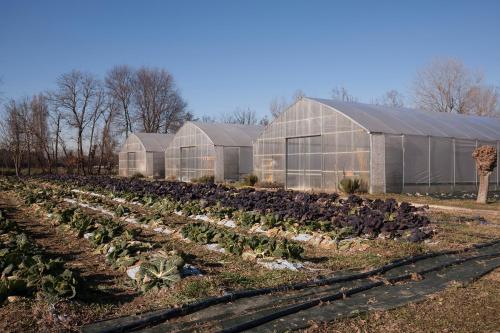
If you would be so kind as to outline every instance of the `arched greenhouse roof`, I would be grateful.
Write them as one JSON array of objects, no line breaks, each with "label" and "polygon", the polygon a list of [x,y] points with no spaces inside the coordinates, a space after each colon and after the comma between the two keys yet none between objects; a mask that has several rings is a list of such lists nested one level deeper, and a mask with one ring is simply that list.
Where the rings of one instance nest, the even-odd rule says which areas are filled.
[{"label": "arched greenhouse roof", "polygon": [[130,134],[136,136],[145,148],[145,151],[153,151],[164,152],[172,140],[174,136],[173,134],[148,133],[142,132],[138,132],[140,133],[136,133]]},{"label": "arched greenhouse roof", "polygon": [[235,147],[252,146],[254,140],[259,136],[263,129],[263,126],[253,125],[242,125],[236,124],[216,123],[194,122],[190,122],[195,126],[205,133],[213,143],[215,146],[233,146]]},{"label": "arched greenhouse roof", "polygon": [[337,101],[333,100],[314,98],[305,98],[322,104],[335,110],[343,114],[358,124],[370,133],[383,133],[399,135],[401,134],[455,138],[466,139],[474,139],[488,141],[496,141],[500,140],[500,118],[465,115],[447,113],[433,112],[404,108],[397,108],[359,103]]}]

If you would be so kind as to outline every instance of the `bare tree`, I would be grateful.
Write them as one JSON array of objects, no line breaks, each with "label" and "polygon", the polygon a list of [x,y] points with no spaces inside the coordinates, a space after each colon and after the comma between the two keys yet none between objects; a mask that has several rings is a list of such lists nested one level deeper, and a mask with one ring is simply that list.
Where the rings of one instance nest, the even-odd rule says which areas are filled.
[{"label": "bare tree", "polygon": [[294,93],[292,97],[293,101],[294,102],[295,102],[301,99],[306,96],[304,91],[300,90],[302,89],[297,89]]},{"label": "bare tree", "polygon": [[343,86],[338,86],[332,89],[332,99],[344,102],[356,102],[357,98],[350,94],[347,89]]},{"label": "bare tree", "polygon": [[460,60],[449,58],[451,59],[436,59],[426,67],[418,71],[413,87],[416,105],[420,108],[429,111],[446,112],[464,114],[468,113],[467,106],[467,97],[470,86],[474,83],[479,83],[481,79],[469,71]]},{"label": "bare tree", "polygon": [[95,138],[94,138],[98,122],[103,114],[105,110],[104,108],[105,104],[105,92],[103,88],[98,84],[97,84],[95,96],[92,107],[90,117],[90,124],[89,145],[87,159],[88,172],[92,174],[92,170],[96,152],[97,146],[95,143]]},{"label": "bare tree", "polygon": [[[3,96],[4,94],[2,90],[0,90],[0,102],[4,101],[3,100]],[[3,80],[1,76],[0,78],[0,86],[4,85],[3,84]]]},{"label": "bare tree", "polygon": [[216,123],[217,121],[218,120],[214,117],[209,115],[203,115],[200,120],[201,122],[208,123]]},{"label": "bare tree", "polygon": [[468,113],[477,115],[482,116],[500,116],[499,105],[500,94],[496,87],[488,86],[475,85],[470,87],[467,93],[466,100],[466,108]]},{"label": "bare tree", "polygon": [[61,75],[57,81],[57,91],[53,94],[58,108],[60,108],[69,126],[75,129],[77,136],[77,171],[81,172],[85,174],[83,141],[84,137],[84,132],[89,124],[92,120],[92,103],[96,96],[98,84],[96,79],[90,74],[75,70],[71,72]]},{"label": "bare tree", "polygon": [[47,164],[49,172],[52,172],[52,156],[50,146],[50,135],[48,122],[49,118],[49,110],[46,96],[42,94],[39,94],[32,97],[30,103],[31,119],[30,124],[33,137],[33,143],[35,154],[38,158],[38,162],[42,168]]},{"label": "bare tree", "polygon": [[98,174],[100,174],[102,166],[105,166],[108,171],[114,166],[113,162],[114,158],[114,151],[117,145],[116,140],[113,136],[112,130],[112,126],[114,119],[118,114],[120,109],[116,102],[111,98],[106,105],[104,109],[103,116],[103,127],[101,133],[99,145],[99,149],[100,153],[98,167]]},{"label": "bare tree", "polygon": [[169,133],[175,131],[187,119],[192,118],[192,115],[186,111],[186,105],[175,86],[172,75],[166,71],[161,69],[157,69],[141,68],[136,72],[134,80],[134,100],[137,111],[137,116],[143,130],[147,132],[155,133],[160,132]]},{"label": "bare tree", "polygon": [[462,62],[456,59],[437,59],[418,72],[413,87],[416,105],[420,108],[430,111],[445,112],[464,114],[474,114],[484,116],[489,116],[496,115],[498,110],[499,96],[497,89],[484,84],[484,77],[477,73],[466,68]]},{"label": "bare tree", "polygon": [[22,140],[23,146],[22,150],[26,156],[27,165],[27,169],[28,175],[31,175],[32,164],[33,146],[32,118],[32,115],[30,107],[30,100],[26,97],[20,100],[17,105],[18,120],[20,121],[21,125]]},{"label": "bare tree", "polygon": [[259,120],[258,124],[261,126],[268,126],[270,123],[270,121],[267,116],[265,116]]},{"label": "bare tree", "polygon": [[57,169],[59,161],[59,147],[62,140],[61,136],[62,128],[62,115],[61,111],[57,107],[53,107],[52,111],[49,113],[50,123],[52,133],[51,140],[52,154],[52,158],[54,165]]},{"label": "bare tree", "polygon": [[288,104],[284,97],[280,98],[282,99],[274,98],[271,101],[269,110],[270,110],[271,115],[273,118],[277,118],[288,106]]},{"label": "bare tree", "polygon": [[233,112],[228,114],[224,114],[221,118],[223,123],[228,123],[246,125],[257,125],[258,121],[255,111],[249,108],[236,108]]},{"label": "bare tree", "polygon": [[273,119],[278,117],[282,112],[292,104],[296,102],[306,96],[304,92],[300,89],[297,89],[292,96],[292,100],[293,101],[289,102],[284,97],[278,98],[274,98],[271,100],[269,110]]},{"label": "bare tree", "polygon": [[133,132],[133,125],[134,115],[132,111],[132,106],[134,90],[134,71],[127,65],[113,67],[107,74],[105,80],[106,87],[109,95],[116,101],[116,105],[120,107],[120,113],[116,115],[117,121],[121,124],[120,128],[125,132],[125,136],[128,137],[129,133]]},{"label": "bare tree", "polygon": [[375,104],[387,106],[392,107],[404,107],[404,97],[401,93],[394,89],[387,91],[380,99],[375,101]]},{"label": "bare tree", "polygon": [[21,119],[21,115],[18,104],[15,100],[10,100],[5,107],[5,119],[1,122],[3,135],[3,145],[11,157],[14,165],[16,176],[20,177],[21,171],[21,166],[23,154],[23,120]]}]

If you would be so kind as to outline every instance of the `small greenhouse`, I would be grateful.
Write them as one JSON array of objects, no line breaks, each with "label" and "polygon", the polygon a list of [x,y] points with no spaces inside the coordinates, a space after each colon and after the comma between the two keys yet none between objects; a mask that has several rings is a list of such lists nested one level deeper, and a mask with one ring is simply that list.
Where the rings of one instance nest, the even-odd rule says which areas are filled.
[{"label": "small greenhouse", "polygon": [[165,154],[166,178],[187,181],[205,176],[214,176],[215,181],[238,180],[243,176],[252,172],[253,162],[253,142],[262,130],[262,126],[229,124],[194,122],[187,122],[175,135]]},{"label": "small greenhouse", "polygon": [[165,161],[164,157],[165,151],[168,145],[172,140],[175,135],[169,134],[147,133],[133,133],[128,136],[119,153],[119,176],[129,177],[140,174],[146,177],[159,178],[164,178],[165,174]]},{"label": "small greenhouse", "polygon": [[[266,127],[254,144],[254,173],[263,181],[280,183],[291,189],[308,190],[336,191],[342,178],[357,178],[368,192],[449,192],[461,190],[475,190],[478,180],[475,163],[471,155],[475,148],[482,145],[494,145],[500,152],[500,119],[496,118],[427,112],[416,110],[311,98],[303,98],[291,106]],[[499,172],[497,167],[489,179],[493,188],[499,189]]]}]

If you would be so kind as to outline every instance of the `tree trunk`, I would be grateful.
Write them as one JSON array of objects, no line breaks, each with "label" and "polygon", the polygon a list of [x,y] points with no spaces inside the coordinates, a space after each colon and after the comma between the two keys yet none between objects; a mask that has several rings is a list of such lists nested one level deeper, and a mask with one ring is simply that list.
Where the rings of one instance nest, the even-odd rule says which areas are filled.
[{"label": "tree trunk", "polygon": [[480,184],[479,185],[479,189],[477,198],[477,202],[479,203],[486,204],[487,202],[487,198],[489,187],[489,178],[490,174],[489,172],[485,175],[479,175],[479,180]]}]

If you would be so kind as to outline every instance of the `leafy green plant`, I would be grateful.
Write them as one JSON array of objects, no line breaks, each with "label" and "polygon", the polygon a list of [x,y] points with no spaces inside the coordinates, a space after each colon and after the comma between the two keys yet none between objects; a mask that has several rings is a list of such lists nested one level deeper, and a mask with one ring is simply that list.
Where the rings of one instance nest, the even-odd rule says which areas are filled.
[{"label": "leafy green plant", "polygon": [[227,207],[222,206],[219,202],[217,204],[213,206],[209,206],[206,210],[210,216],[219,219],[219,220],[227,218],[231,218],[236,209],[235,208]]},{"label": "leafy green plant", "polygon": [[77,207],[72,207],[68,208],[64,208],[57,211],[56,212],[56,216],[59,223],[65,224],[70,222],[77,209]]},{"label": "leafy green plant", "polygon": [[237,211],[233,213],[233,216],[238,224],[239,225],[246,228],[250,228],[251,227],[255,224],[260,222],[261,218],[260,214],[256,212],[252,211]]},{"label": "leafy green plant", "polygon": [[180,280],[181,276],[180,272],[185,263],[183,257],[175,253],[170,255],[161,251],[148,261],[141,264],[138,272],[136,275],[136,282],[144,292],[154,288],[158,288],[167,287]]},{"label": "leafy green plant", "polygon": [[203,214],[204,211],[203,210],[200,205],[199,201],[193,201],[195,200],[185,203],[182,207],[182,209],[183,215],[187,216]]},{"label": "leafy green plant", "polygon": [[76,289],[78,285],[78,281],[74,273],[66,268],[61,274],[55,275],[47,275],[42,278],[41,284],[41,288],[44,294],[50,299],[69,298],[73,298],[77,293]]},{"label": "leafy green plant", "polygon": [[95,230],[91,240],[94,245],[98,245],[110,242],[114,238],[122,234],[124,229],[123,225],[119,224],[115,224],[111,221],[107,221],[107,223],[105,223],[100,226]]},{"label": "leafy green plant", "polygon": [[121,217],[125,215],[130,213],[130,209],[129,208],[124,206],[120,204],[120,205],[117,206],[115,210],[115,213],[117,217]]}]

